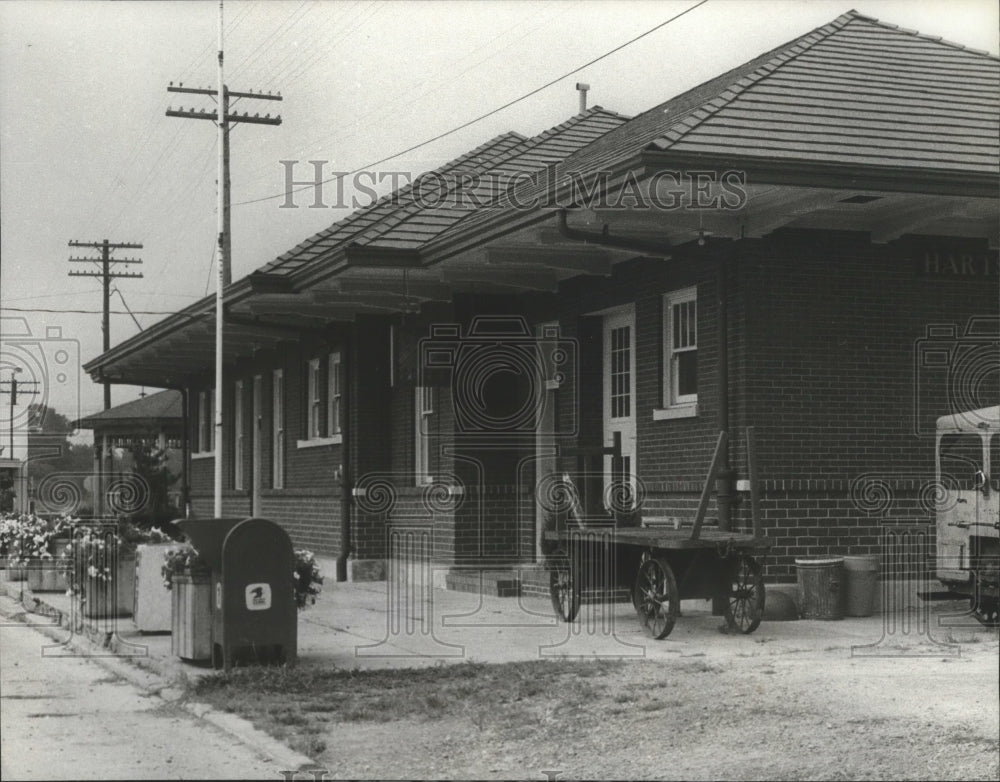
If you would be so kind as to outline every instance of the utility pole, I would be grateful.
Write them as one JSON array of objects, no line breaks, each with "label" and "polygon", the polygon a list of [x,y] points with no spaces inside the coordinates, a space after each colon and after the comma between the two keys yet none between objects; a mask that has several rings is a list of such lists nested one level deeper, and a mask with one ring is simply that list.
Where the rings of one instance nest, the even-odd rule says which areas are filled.
[{"label": "utility pole", "polygon": [[[105,239],[100,242],[82,242],[73,240],[68,243],[70,247],[82,247],[100,250],[101,258],[85,257],[69,257],[70,263],[94,263],[100,266],[100,271],[70,271],[68,276],[101,278],[103,287],[103,353],[110,349],[110,286],[112,279],[125,278],[142,278],[142,272],[113,271],[112,266],[116,264],[141,264],[142,260],[133,258],[111,258],[112,251],[118,249],[142,249],[143,245],[139,243],[112,243]],[[104,410],[111,408],[111,387],[109,382],[104,381]]]},{"label": "utility pole", "polygon": [[[70,271],[68,276],[85,277],[95,277],[102,280],[103,292],[103,353],[110,351],[110,287],[112,279],[129,278],[143,278],[142,272],[115,271],[112,267],[117,264],[128,265],[143,263],[139,258],[112,258],[112,251],[119,249],[143,249],[143,244],[131,242],[112,243],[105,239],[100,242],[82,242],[75,240],[69,242],[70,247],[80,247],[100,250],[101,258],[87,257],[69,257],[70,263],[94,263],[99,265],[100,270],[80,271]],[[106,437],[99,444],[95,436],[94,451],[98,486],[95,495],[95,512],[104,513],[105,489],[111,466]],[[103,382],[104,390],[104,410],[111,408],[111,385],[105,378]]]},{"label": "utility pole", "polygon": [[184,87],[183,82],[175,86],[171,81],[167,92],[206,95],[213,97],[218,105],[215,112],[201,110],[167,107],[166,116],[215,121],[218,132],[219,160],[218,183],[218,229],[217,240],[218,272],[216,294],[216,329],[215,394],[214,515],[217,519],[222,517],[222,487],[224,440],[222,427],[224,398],[223,377],[224,290],[231,282],[231,255],[229,148],[229,132],[232,125],[238,123],[272,125],[281,125],[281,116],[230,113],[230,98],[282,101],[280,94],[229,91],[224,80],[224,26],[223,1],[220,0],[218,32],[218,78],[217,89]]},{"label": "utility pole", "polygon": [[[14,430],[15,408],[18,404],[17,396],[20,386],[22,395],[28,395],[35,396],[39,393],[36,387],[24,390],[23,386],[37,386],[39,382],[35,380],[18,382],[16,375],[22,371],[20,367],[13,367],[11,373],[9,381],[0,381],[0,386],[6,383],[8,387],[9,401],[9,424],[10,428],[9,435],[9,457],[14,459]],[[27,462],[27,451],[23,461]],[[28,431],[27,425],[24,431]],[[4,391],[0,388],[0,392]]]}]

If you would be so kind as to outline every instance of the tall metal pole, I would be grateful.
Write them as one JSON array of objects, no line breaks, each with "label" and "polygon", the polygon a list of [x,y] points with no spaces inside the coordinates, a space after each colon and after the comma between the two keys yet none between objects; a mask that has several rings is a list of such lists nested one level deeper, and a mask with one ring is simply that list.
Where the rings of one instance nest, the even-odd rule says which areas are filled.
[{"label": "tall metal pole", "polygon": [[[103,352],[107,353],[110,349],[110,255],[109,242],[106,238],[102,244],[103,309]],[[104,400],[104,410],[109,410],[111,406],[111,385],[106,379],[103,384]]]},{"label": "tall metal pole", "polygon": [[223,298],[228,266],[225,217],[225,182],[226,168],[225,161],[227,116],[224,104],[225,93],[223,39],[224,29],[223,0],[219,1],[218,59],[218,149],[219,153],[217,190],[218,194],[217,208],[218,230],[217,249],[218,253],[216,303],[215,409],[214,499],[213,510],[215,518],[222,518],[222,485],[224,448],[223,427],[223,340],[224,318]]},{"label": "tall metal pole", "polygon": [[218,275],[216,293],[216,336],[215,413],[213,430],[215,435],[214,482],[214,515],[219,518],[222,513],[222,479],[225,445],[222,426],[225,395],[223,391],[223,333],[224,321],[223,292],[231,282],[231,232],[229,216],[229,129],[237,123],[251,124],[281,125],[281,116],[240,114],[229,114],[229,102],[231,98],[242,99],[282,101],[281,95],[261,92],[230,92],[224,82],[224,27],[223,0],[219,1],[218,59],[218,89],[185,87],[182,83],[168,85],[168,92],[214,96],[217,102],[217,112],[197,111],[193,109],[167,109],[166,116],[215,121],[217,125],[219,156],[218,168],[217,241]]}]

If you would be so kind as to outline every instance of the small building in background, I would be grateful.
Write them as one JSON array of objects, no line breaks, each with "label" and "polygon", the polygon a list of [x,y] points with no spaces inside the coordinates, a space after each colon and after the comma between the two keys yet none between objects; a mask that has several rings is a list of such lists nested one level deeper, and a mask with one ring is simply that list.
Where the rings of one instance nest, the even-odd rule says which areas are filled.
[{"label": "small building in background", "polygon": [[27,498],[28,494],[25,467],[25,463],[22,459],[0,457],[0,513],[22,513],[27,512]]},{"label": "small building in background", "polygon": [[136,480],[136,448],[144,449],[147,453],[159,451],[164,453],[163,465],[175,479],[168,486],[167,500],[173,507],[183,510],[184,462],[183,443],[183,398],[180,391],[164,390],[83,418],[74,423],[78,428],[94,430],[94,478],[95,514],[141,513],[143,508],[150,500],[150,488]]}]

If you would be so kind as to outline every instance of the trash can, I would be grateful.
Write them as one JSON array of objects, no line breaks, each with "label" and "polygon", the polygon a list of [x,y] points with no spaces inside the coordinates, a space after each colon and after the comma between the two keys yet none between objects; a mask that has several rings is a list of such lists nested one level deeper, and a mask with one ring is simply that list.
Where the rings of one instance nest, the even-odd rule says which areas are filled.
[{"label": "trash can", "polygon": [[878,582],[878,559],[874,556],[844,556],[844,571],[846,592],[845,609],[845,615],[853,617],[867,617],[873,615]]},{"label": "trash can", "polygon": [[211,571],[212,659],[214,667],[230,668],[235,657],[247,658],[255,662],[294,663],[297,653],[297,613],[293,584],[294,552],[288,535],[280,526],[266,519],[248,518],[244,519],[188,519],[177,522]]},{"label": "trash can", "polygon": [[844,617],[844,606],[843,575],[844,559],[839,557],[813,560],[796,560],[799,595],[799,609],[802,619],[838,620]]}]

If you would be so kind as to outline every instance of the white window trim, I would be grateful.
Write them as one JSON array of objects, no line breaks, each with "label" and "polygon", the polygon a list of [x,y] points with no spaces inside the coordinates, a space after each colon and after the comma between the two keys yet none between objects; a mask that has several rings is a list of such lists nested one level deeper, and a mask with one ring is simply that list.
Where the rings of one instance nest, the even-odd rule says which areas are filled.
[{"label": "white window trim", "polygon": [[327,406],[327,417],[326,438],[340,438],[342,429],[341,419],[342,415],[342,393],[341,354],[338,350],[329,354],[328,361]]},{"label": "white window trim", "polygon": [[245,449],[244,402],[244,384],[241,379],[234,382],[234,417],[233,430],[234,434],[233,461],[234,468],[233,477],[233,490],[245,490],[245,471],[244,467]]},{"label": "white window trim", "polygon": [[275,369],[272,374],[272,435],[271,439],[272,451],[272,489],[283,489],[285,473],[284,454],[285,437],[284,422],[284,392],[283,369]]},{"label": "white window trim", "polygon": [[334,445],[342,443],[342,435],[339,434],[331,436],[314,438],[296,441],[296,449],[302,449]]},{"label": "white window trim", "polygon": [[215,454],[215,398],[214,389],[198,392],[198,413],[197,450],[191,453],[191,459],[213,458]]},{"label": "white window trim", "polygon": [[425,485],[433,482],[433,477],[430,473],[430,434],[424,435],[428,428],[427,418],[433,414],[434,410],[433,387],[427,386],[415,386],[414,391],[415,426],[414,435],[415,444],[414,457],[414,467],[415,481],[418,486]]},{"label": "white window trim", "polygon": [[320,359],[316,358],[309,361],[307,375],[307,407],[306,416],[307,420],[306,435],[307,440],[318,439],[321,435],[321,416],[322,396],[320,384]]},{"label": "white window trim", "polygon": [[[674,389],[677,378],[674,368],[673,333],[673,307],[679,304],[693,301],[695,305],[695,321],[697,325],[697,285],[672,291],[663,295],[663,335],[662,368],[663,391],[662,406],[653,410],[653,420],[664,420],[693,417],[698,416],[698,393],[675,397]],[[698,350],[698,341],[696,332],[695,343],[695,350]]]}]

